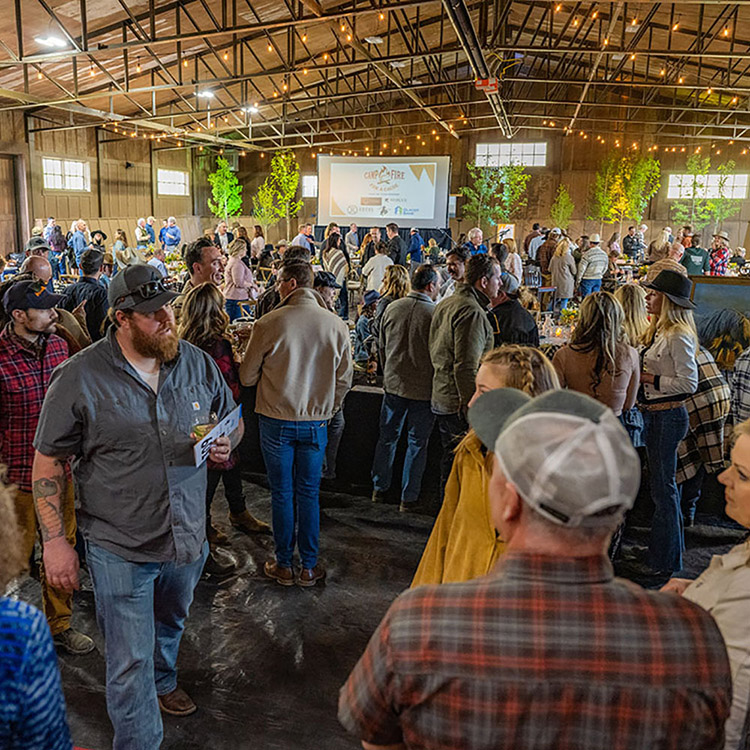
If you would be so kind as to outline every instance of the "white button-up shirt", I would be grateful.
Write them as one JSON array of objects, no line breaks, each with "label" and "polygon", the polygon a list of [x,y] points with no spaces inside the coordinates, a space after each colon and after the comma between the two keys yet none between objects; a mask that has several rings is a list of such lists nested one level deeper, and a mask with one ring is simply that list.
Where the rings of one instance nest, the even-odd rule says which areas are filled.
[{"label": "white button-up shirt", "polygon": [[733,700],[730,715],[726,725],[726,739],[725,750],[739,750],[750,696],[750,540],[734,547],[726,554],[713,556],[709,565],[702,575],[688,586],[683,595],[706,610],[714,617],[726,644],[732,674]]}]

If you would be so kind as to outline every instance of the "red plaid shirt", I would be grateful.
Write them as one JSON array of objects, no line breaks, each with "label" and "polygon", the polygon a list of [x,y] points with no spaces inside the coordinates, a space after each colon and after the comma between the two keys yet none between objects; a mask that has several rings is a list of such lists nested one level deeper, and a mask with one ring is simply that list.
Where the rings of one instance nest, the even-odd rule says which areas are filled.
[{"label": "red plaid shirt", "polygon": [[727,248],[722,247],[722,248],[711,250],[710,255],[710,275],[717,276],[723,276],[727,274],[730,257],[730,250]]},{"label": "red plaid shirt", "polygon": [[547,750],[718,750],[724,745],[724,728],[731,702],[731,679],[724,642],[711,616],[679,596],[645,591],[615,577],[605,556],[575,559],[508,553],[490,575],[469,582],[418,587],[401,595],[389,610],[341,692],[338,717],[346,728],[376,746],[403,743],[411,750],[496,750],[500,748]]},{"label": "red plaid shirt", "polygon": [[0,333],[0,462],[8,465],[8,479],[23,491],[31,492],[31,472],[34,454],[33,441],[42,405],[54,368],[68,357],[68,347],[63,339],[55,335],[45,336],[40,345],[29,342],[16,335],[12,329],[12,324],[8,324]]}]

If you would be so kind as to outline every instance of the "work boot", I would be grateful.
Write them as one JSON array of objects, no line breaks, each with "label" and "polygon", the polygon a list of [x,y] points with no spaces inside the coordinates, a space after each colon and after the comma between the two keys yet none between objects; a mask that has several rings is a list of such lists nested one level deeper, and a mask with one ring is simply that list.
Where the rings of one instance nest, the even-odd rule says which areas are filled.
[{"label": "work boot", "polygon": [[280,566],[276,561],[267,561],[264,566],[264,572],[266,576],[274,580],[279,584],[283,586],[294,586],[294,573],[292,568]]},{"label": "work boot", "polygon": [[229,546],[230,542],[229,537],[223,532],[209,524],[207,531],[207,540],[211,546]]},{"label": "work boot", "polygon": [[372,503],[384,503],[386,498],[386,492],[374,489],[372,493]]},{"label": "work boot", "polygon": [[236,562],[228,553],[211,548],[203,569],[203,574],[206,574],[221,578],[229,575],[235,571],[236,567]]},{"label": "work boot", "polygon": [[271,528],[269,524],[254,517],[247,509],[238,514],[234,514],[230,513],[229,517],[231,525],[235,528],[247,534],[256,533],[271,534]]},{"label": "work boot", "polygon": [[187,693],[181,688],[177,687],[176,689],[164,695],[158,697],[159,706],[162,712],[176,716],[187,716],[192,714],[197,710],[197,706]]},{"label": "work boot", "polygon": [[312,587],[319,581],[324,580],[326,576],[326,572],[322,565],[318,564],[313,568],[303,568],[297,580],[297,584],[302,587]]},{"label": "work boot", "polygon": [[89,653],[94,650],[95,646],[94,641],[88,636],[72,628],[69,628],[54,636],[53,639],[55,646],[61,648],[68,653],[72,655],[83,655]]}]

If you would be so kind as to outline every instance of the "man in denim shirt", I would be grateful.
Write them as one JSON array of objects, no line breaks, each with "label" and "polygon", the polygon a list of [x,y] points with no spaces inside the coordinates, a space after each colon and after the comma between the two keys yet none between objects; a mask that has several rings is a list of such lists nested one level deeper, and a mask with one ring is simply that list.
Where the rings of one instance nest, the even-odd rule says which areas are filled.
[{"label": "man in denim shirt", "polygon": [[[32,474],[33,492],[42,535],[45,569],[51,584],[68,592],[78,588],[78,557],[64,536],[59,514],[66,483],[64,465],[70,457],[80,503],[79,524],[85,538],[99,626],[104,636],[107,671],[107,709],[114,728],[113,750],[159,747],[163,734],[160,710],[180,717],[196,711],[195,703],[177,684],[176,659],[190,604],[208,551],[205,535],[206,467],[195,465],[193,427],[208,422],[211,411],[221,420],[235,407],[232,395],[214,361],[202,351],[176,337],[170,302],[175,295],[163,287],[158,270],[138,263],[126,268],[113,279],[108,291],[113,325],[106,336],[55,370],[42,410],[34,443],[36,452]],[[243,433],[240,427],[233,436],[216,440],[209,457],[216,462],[225,461]]]}]

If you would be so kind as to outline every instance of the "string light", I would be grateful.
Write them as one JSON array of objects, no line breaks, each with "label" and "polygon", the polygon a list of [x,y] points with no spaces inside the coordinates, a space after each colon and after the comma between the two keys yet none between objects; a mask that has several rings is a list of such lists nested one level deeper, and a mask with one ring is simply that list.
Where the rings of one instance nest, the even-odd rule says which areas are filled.
[{"label": "string light", "polygon": [[307,75],[308,74],[308,70],[307,68],[303,68],[303,75]]},{"label": "string light", "polygon": [[609,39],[607,38],[606,37],[603,41],[603,46],[607,47],[609,43]]},{"label": "string light", "polygon": [[736,96],[734,96],[731,101],[732,104],[737,104],[738,102],[738,97]]},{"label": "string light", "polygon": [[599,14],[598,10],[595,10],[592,14],[592,19],[595,20],[597,19]]},{"label": "string light", "polygon": [[95,75],[95,70],[93,64],[93,62],[90,67],[90,69],[89,73],[90,77],[94,77]]},{"label": "string light", "polygon": [[678,83],[681,84],[684,82],[684,79],[681,75],[678,80]]},{"label": "string light", "polygon": [[636,54],[634,53],[632,53],[630,57],[630,59],[631,61],[636,59]]},{"label": "string light", "polygon": [[638,25],[638,21],[636,17],[634,17],[631,22],[631,26],[636,26]]},{"label": "string light", "polygon": [[663,76],[667,75],[666,74],[666,71],[663,67],[660,71],[660,75]]},{"label": "string light", "polygon": [[351,34],[347,34],[347,41],[351,41],[352,39],[352,38]]},{"label": "string light", "polygon": [[679,22],[675,22],[673,26],[672,27],[672,31],[675,32],[679,29]]},{"label": "string light", "polygon": [[326,61],[327,61],[329,56],[328,53],[324,53],[323,56],[323,60]]},{"label": "string light", "polygon": [[188,67],[188,60],[186,59],[183,60],[183,65],[184,67]]},{"label": "string light", "polygon": [[573,26],[576,27],[579,25],[579,21],[577,17],[573,20]]},{"label": "string light", "polygon": [[269,43],[267,46],[267,48],[268,52],[273,52],[273,48],[272,44]]},{"label": "string light", "polygon": [[285,92],[288,88],[288,87],[286,83],[285,82],[282,86],[282,88]]},{"label": "string light", "polygon": [[341,32],[345,32],[346,30],[346,26],[343,22],[340,27]]},{"label": "string light", "polygon": [[385,16],[383,12],[382,11],[379,15],[379,20],[381,20],[381,21],[385,19]]},{"label": "string light", "polygon": [[555,12],[558,12],[562,10],[562,4],[558,4],[555,8]]},{"label": "string light", "polygon": [[301,39],[302,42],[305,43],[306,43],[307,39],[307,37],[306,33],[303,33]]},{"label": "string light", "polygon": [[43,78],[42,72],[40,71],[38,71],[37,74],[37,79],[40,80]]},{"label": "string light", "polygon": [[137,58],[136,71],[138,73],[142,72],[141,71],[141,67],[140,63],[139,58]]},{"label": "string light", "polygon": [[724,37],[728,37],[730,33],[730,31],[728,27],[725,27],[723,31],[723,35]]}]

